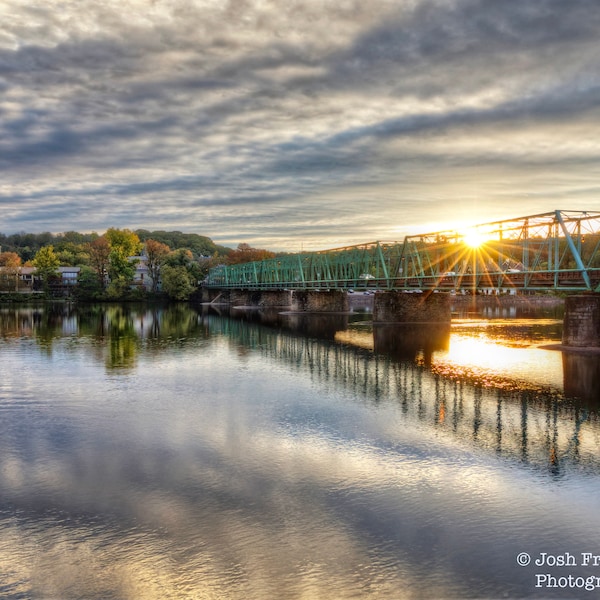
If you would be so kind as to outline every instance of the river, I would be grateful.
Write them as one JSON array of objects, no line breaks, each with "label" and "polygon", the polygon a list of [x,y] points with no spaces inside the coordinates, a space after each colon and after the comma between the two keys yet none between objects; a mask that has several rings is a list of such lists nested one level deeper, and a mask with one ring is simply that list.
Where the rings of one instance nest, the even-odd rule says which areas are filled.
[{"label": "river", "polygon": [[456,307],[450,327],[373,326],[368,311],[344,315],[304,315],[176,305],[165,307],[126,305],[52,306],[0,308],[0,596],[4,599],[254,599],[553,598],[596,597],[600,588],[600,556],[600,418],[600,356],[567,352],[548,349],[561,340],[561,310],[530,307]]}]

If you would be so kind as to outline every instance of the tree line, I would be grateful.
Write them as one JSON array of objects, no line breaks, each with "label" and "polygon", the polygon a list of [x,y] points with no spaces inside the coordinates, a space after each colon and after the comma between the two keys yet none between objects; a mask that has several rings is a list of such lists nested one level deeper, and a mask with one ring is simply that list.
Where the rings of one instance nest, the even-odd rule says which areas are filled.
[{"label": "tree line", "polygon": [[[87,245],[102,235],[95,232],[89,233],[81,233],[74,231],[54,234],[49,232],[37,233],[27,233],[23,232],[7,235],[0,233],[0,251],[8,251],[17,253],[23,262],[31,261],[41,247],[52,245],[62,265],[67,266],[78,266],[86,263]],[[231,248],[215,244],[210,238],[193,233],[184,233],[177,231],[150,231],[143,229],[133,230],[143,244],[148,239],[153,239],[166,245],[172,250],[183,248],[190,250],[194,257],[219,255],[226,256],[231,252]]]},{"label": "tree line", "polygon": [[[236,250],[215,244],[210,238],[190,233],[109,228],[102,236],[96,233],[84,234],[73,231],[59,234],[45,233],[38,234],[22,233],[8,235],[0,234],[0,265],[3,274],[0,283],[5,290],[14,282],[14,290],[18,291],[18,274],[22,266],[33,266],[45,292],[49,292],[53,282],[56,283],[58,266],[80,266],[80,275],[74,294],[81,300],[107,300],[144,298],[149,294],[164,294],[175,300],[186,300],[194,293],[211,268],[219,264],[235,264],[274,257],[275,253],[240,243]],[[134,285],[137,265],[141,260],[145,261],[150,279],[148,285]]]}]

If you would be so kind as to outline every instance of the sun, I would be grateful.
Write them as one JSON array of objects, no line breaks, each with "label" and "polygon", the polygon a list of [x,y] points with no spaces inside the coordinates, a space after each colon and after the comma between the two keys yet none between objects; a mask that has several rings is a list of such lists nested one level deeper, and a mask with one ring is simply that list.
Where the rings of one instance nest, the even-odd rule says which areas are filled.
[{"label": "sun", "polygon": [[464,234],[463,239],[464,243],[471,248],[475,249],[481,246],[486,241],[484,236],[480,232],[476,230],[469,230]]}]

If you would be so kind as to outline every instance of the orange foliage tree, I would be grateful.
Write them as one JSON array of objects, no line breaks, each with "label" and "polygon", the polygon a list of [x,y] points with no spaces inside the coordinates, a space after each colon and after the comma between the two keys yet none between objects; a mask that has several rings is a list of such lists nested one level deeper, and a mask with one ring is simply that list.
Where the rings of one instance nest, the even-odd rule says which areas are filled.
[{"label": "orange foliage tree", "polygon": [[237,249],[229,253],[226,259],[227,264],[231,265],[263,260],[276,257],[277,256],[273,252],[263,249],[252,248],[248,243],[239,243]]}]

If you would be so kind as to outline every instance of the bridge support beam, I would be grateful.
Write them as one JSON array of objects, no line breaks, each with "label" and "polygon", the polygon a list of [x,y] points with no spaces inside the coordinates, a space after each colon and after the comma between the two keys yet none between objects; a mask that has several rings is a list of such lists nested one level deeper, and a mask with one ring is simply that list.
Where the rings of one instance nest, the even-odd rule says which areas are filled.
[{"label": "bridge support beam", "polygon": [[563,325],[563,333],[562,342],[564,346],[580,348],[596,348],[600,347],[600,294],[590,294],[588,295],[578,295],[568,296],[565,300],[565,311]]},{"label": "bridge support beam", "polygon": [[308,312],[349,312],[349,305],[346,292],[342,290],[316,291],[318,290],[294,290],[292,296],[291,309],[295,311]]},{"label": "bridge support beam", "polygon": [[376,292],[374,297],[373,316],[373,323],[451,323],[450,295],[446,293],[405,293],[397,291]]}]

